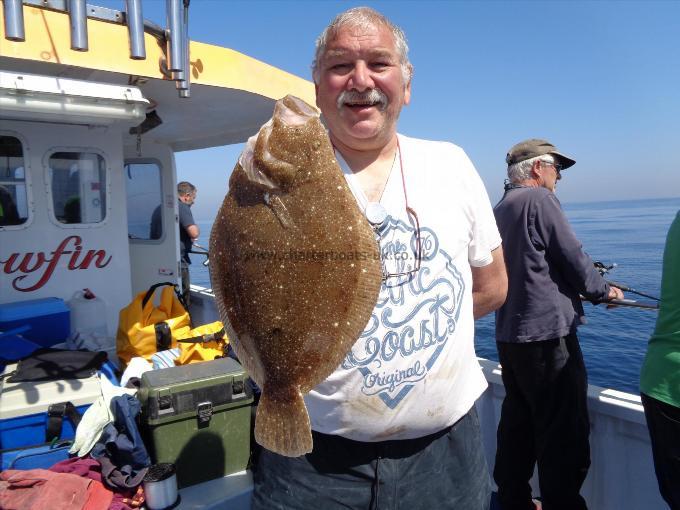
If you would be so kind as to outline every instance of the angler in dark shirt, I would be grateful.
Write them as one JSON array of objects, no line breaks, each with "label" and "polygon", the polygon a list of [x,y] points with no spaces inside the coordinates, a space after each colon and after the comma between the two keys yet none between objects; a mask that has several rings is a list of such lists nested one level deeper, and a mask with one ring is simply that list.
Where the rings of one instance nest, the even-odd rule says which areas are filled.
[{"label": "angler in dark shirt", "polygon": [[197,190],[194,185],[185,181],[183,181],[177,184],[179,223],[180,245],[180,262],[182,286],[182,291],[186,305],[190,303],[190,279],[189,266],[191,263],[189,256],[193,243],[200,236],[200,230],[195,221],[190,208],[196,200]]},{"label": "angler in dark shirt", "polygon": [[502,407],[494,473],[503,510],[529,510],[534,508],[529,481],[537,464],[543,509],[585,510],[586,504],[579,492],[590,465],[586,370],[576,334],[577,326],[585,321],[580,295],[593,302],[623,297],[621,290],[608,284],[597,271],[572,230],[554,192],[561,171],[573,165],[576,161],[561,154],[546,140],[530,139],[515,145],[507,154],[508,182],[504,196],[493,210],[502,237],[508,274],[508,295],[505,303],[496,313],[496,338],[506,395]]}]

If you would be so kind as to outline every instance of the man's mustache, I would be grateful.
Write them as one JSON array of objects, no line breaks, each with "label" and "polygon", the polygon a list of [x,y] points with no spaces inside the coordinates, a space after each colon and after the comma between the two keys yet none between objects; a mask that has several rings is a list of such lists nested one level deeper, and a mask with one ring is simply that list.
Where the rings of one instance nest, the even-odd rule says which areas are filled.
[{"label": "man's mustache", "polygon": [[361,104],[372,105],[379,105],[380,110],[384,110],[387,107],[388,99],[385,93],[378,88],[372,89],[360,92],[355,90],[345,91],[341,92],[337,100],[337,107],[339,108],[346,104],[355,105]]}]

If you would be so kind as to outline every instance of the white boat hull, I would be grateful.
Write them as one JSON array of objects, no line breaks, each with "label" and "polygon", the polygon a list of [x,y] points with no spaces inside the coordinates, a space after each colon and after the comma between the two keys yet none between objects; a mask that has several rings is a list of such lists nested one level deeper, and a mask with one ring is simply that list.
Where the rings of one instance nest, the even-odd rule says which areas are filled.
[{"label": "white boat hull", "polygon": [[[660,496],[653,466],[649,435],[639,395],[588,385],[588,403],[591,426],[590,444],[591,448],[591,466],[581,492],[592,510],[621,510],[662,509],[667,508]],[[505,391],[501,378],[500,365],[496,362],[479,358],[479,362],[490,386],[476,403],[480,417],[485,451],[490,472],[493,471],[496,446],[496,432]],[[535,495],[540,496],[537,477],[535,473],[531,483]]]}]

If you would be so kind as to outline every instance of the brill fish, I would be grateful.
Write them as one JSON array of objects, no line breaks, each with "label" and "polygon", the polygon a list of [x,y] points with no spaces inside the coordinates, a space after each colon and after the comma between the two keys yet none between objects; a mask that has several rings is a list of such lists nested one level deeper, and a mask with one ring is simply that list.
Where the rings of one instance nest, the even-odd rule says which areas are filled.
[{"label": "brill fish", "polygon": [[381,281],[379,250],[374,234],[347,185],[327,134],[315,110],[297,97],[287,96],[276,103],[273,116],[247,144],[230,178],[228,192],[215,220],[210,236],[211,280],[220,316],[239,359],[249,374],[262,390],[255,421],[255,439],[265,448],[286,456],[298,456],[312,451],[311,427],[303,395],[327,378],[340,364],[368,322],[378,297]]}]

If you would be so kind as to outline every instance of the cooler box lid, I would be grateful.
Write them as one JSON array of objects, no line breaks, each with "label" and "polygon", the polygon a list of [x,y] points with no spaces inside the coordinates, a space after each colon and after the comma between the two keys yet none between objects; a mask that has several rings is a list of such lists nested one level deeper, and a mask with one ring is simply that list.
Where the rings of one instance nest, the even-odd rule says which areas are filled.
[{"label": "cooler box lid", "polygon": [[[99,376],[96,374],[88,378],[76,379],[66,379],[55,381],[23,382],[12,383],[5,379],[0,379],[0,420],[4,420],[33,414],[46,412],[51,404],[60,403],[69,401],[76,407],[93,403],[101,394],[101,385]],[[17,368],[15,363],[5,366],[4,374],[8,374]]]},{"label": "cooler box lid", "polygon": [[207,403],[212,407],[233,407],[251,404],[253,398],[252,389],[246,381],[247,376],[241,365],[231,358],[220,358],[220,359],[150,371],[143,373],[138,394],[147,421],[156,421],[173,417],[196,416],[197,410]]},{"label": "cooler box lid", "polygon": [[43,316],[67,312],[68,313],[69,309],[65,302],[60,298],[54,297],[43,298],[16,302],[0,304],[0,324]]}]

